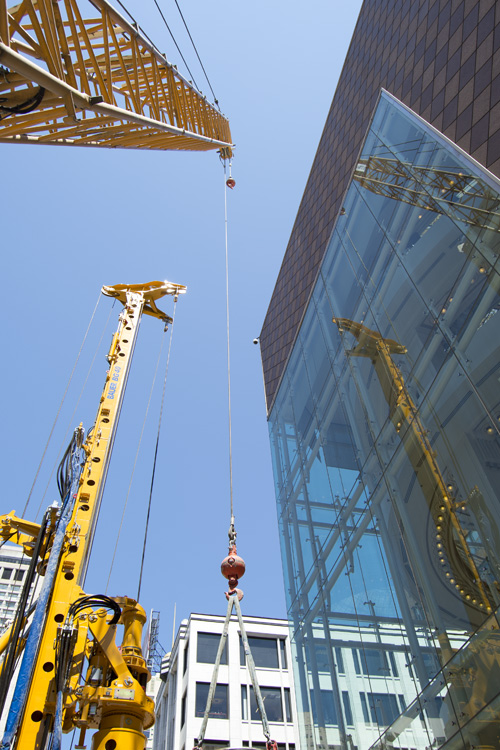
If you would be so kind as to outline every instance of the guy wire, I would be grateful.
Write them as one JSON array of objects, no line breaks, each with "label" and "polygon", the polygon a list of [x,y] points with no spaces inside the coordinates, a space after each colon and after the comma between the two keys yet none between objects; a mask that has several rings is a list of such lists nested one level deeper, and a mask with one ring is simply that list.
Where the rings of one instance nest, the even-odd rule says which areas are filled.
[{"label": "guy wire", "polygon": [[163,385],[161,403],[158,423],[158,427],[155,450],[152,473],[150,491],[147,514],[140,571],[138,586],[138,590],[136,600],[139,601],[141,588],[148,531],[154,484],[156,466],[158,451],[163,411],[166,387],[166,383],[169,365],[172,343],[176,309],[177,302],[174,300],[174,308],[172,317],[171,330]]},{"label": "guy wire", "polygon": [[29,503],[43,463],[56,425],[70,385],[91,326],[101,298],[101,291],[99,291],[99,295],[81,345],[71,372],[57,412],[55,417],[47,440],[30,490],[22,513],[22,517],[25,517]]},{"label": "guy wire", "polygon": [[38,517],[46,496],[51,484],[54,473],[59,465],[61,456],[67,444],[67,440],[69,431],[74,428],[74,417],[80,403],[95,362],[98,353],[108,326],[115,302],[113,300],[113,304],[109,311],[107,319],[105,323],[98,343],[95,349],[93,357],[89,367],[77,401],[70,418],[58,452],[44,491],[34,518]]}]

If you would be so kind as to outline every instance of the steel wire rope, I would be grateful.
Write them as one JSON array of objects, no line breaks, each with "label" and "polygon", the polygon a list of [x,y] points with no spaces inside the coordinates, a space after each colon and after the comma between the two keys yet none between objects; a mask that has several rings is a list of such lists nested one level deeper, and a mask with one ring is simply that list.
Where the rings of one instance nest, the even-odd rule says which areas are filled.
[{"label": "steel wire rope", "polygon": [[[99,296],[95,306],[81,345],[71,372],[57,412],[48,437],[30,490],[22,514],[23,518],[25,516],[30,500],[42,466],[56,425],[76,368],[78,363],[86,340],[101,298],[101,292],[99,292]],[[38,516],[39,509],[38,508],[37,514]]]},{"label": "steel wire rope", "polygon": [[188,71],[195,86],[199,92],[199,88],[191,71],[189,67],[171,30],[161,9],[157,0],[153,0],[169,33]]},{"label": "steel wire rope", "polygon": [[[188,35],[196,54],[198,60],[202,69],[214,99],[214,103],[218,106],[218,101],[207,74],[204,66],[202,62],[196,46],[190,32],[181,10],[179,5],[178,0],[175,0],[175,3],[180,15],[183,22]],[[157,0],[154,1],[157,2]]]},{"label": "steel wire rope", "polygon": [[[58,466],[58,462],[67,440],[68,434],[72,426],[74,417],[81,400],[94,365],[98,353],[108,326],[115,303],[114,299],[105,323],[98,343],[95,349],[93,357],[87,372],[86,376],[76,403],[70,418],[57,455],[49,477],[42,497],[34,517],[38,517],[39,513],[52,481],[53,476]],[[95,314],[97,306],[94,311]],[[100,297],[102,296],[100,292]]]},{"label": "steel wire rope", "polygon": [[228,251],[228,221],[227,198],[226,163],[224,160],[224,207],[225,251],[225,275],[226,297],[226,333],[227,355],[227,374],[228,396],[228,438],[229,460],[230,509],[230,514],[231,520],[230,525],[230,529],[234,529],[233,492],[233,477],[232,454],[232,424],[231,401],[231,380],[230,357],[230,326],[229,303],[229,274]]},{"label": "steel wire rope", "polygon": [[165,336],[163,336],[157,360],[147,405],[140,434],[127,492],[117,535],[113,554],[105,590],[105,595],[107,593],[114,564],[127,506],[130,494],[134,476],[142,441],[149,410],[156,381],[157,374],[165,341]]},{"label": "steel wire rope", "polygon": [[[166,58],[165,54],[161,52],[157,46],[145,31],[139,24],[121,0],[117,0],[118,3],[132,21],[134,26],[139,30],[159,54]],[[175,38],[156,0],[155,3],[167,29],[188,71],[197,90],[199,91],[199,88],[194,78]],[[205,73],[209,85],[213,94],[213,90]],[[200,59],[200,63],[204,71],[204,69]],[[219,102],[215,101],[217,107]]]},{"label": "steel wire rope", "polygon": [[142,554],[137,595],[136,600],[139,601],[141,588],[148,532],[150,515],[154,485],[157,459],[162,420],[163,411],[166,387],[166,382],[168,373],[171,350],[176,310],[177,302],[175,299],[172,318],[171,329],[165,372],[163,383],[162,393],[155,449],[152,472],[150,490],[147,513]]}]

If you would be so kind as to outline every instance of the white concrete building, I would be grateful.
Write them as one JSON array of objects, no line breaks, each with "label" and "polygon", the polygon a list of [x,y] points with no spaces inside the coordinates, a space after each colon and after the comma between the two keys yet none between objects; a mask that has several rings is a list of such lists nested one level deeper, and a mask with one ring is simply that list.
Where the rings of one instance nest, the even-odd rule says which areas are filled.
[{"label": "white concrete building", "polygon": [[[439,670],[432,642],[432,633],[425,629],[420,631],[411,643],[401,623],[395,620],[354,621],[346,617],[345,624],[338,623],[336,628],[326,629],[318,622],[307,631],[300,633],[292,645],[296,679],[300,679],[300,669],[307,665],[307,683],[303,692],[305,699],[297,693],[298,711],[302,714],[304,723],[304,737],[301,744],[302,750],[308,750],[315,747],[314,732],[318,733],[316,747],[322,750],[368,750],[374,748],[394,748],[398,750],[429,750],[429,737],[423,718],[423,711],[427,712],[436,736],[445,736],[445,724],[442,717],[449,714],[445,709],[447,689],[441,680],[435,681],[429,693],[416,700],[419,673],[425,673],[431,678]],[[464,632],[450,632],[450,648],[457,651],[464,642]],[[381,734],[390,725],[397,728],[397,739],[391,734],[384,738],[385,744],[376,744]]]},{"label": "white concrete building", "polygon": [[[182,621],[171,653],[164,658],[162,666],[161,684],[156,697],[156,724],[149,734],[154,750],[191,750],[199,733],[203,717],[216,654],[225,617],[196,614],[192,614],[189,619]],[[205,750],[228,747],[237,748],[249,747],[265,748],[265,740],[250,677],[241,645],[240,630],[237,618],[233,616],[230,623],[227,644],[219,670],[217,687],[207,727],[204,744]],[[295,696],[291,660],[288,621],[255,617],[243,617],[270,726],[271,736],[278,744],[279,750],[294,750],[297,746]]]},{"label": "white concrete building", "polygon": [[[0,634],[4,632],[13,622],[28,568],[32,559],[25,555],[22,548],[6,543],[0,549]],[[0,717],[0,738],[3,734],[9,707],[16,680],[12,680],[7,697],[6,707]],[[39,577],[35,577],[35,582],[31,587],[28,605],[34,597],[34,589]]]},{"label": "white concrete building", "polygon": [[26,572],[32,559],[25,555],[21,547],[6,544],[0,548],[0,633],[11,623],[14,617],[21,592]]}]

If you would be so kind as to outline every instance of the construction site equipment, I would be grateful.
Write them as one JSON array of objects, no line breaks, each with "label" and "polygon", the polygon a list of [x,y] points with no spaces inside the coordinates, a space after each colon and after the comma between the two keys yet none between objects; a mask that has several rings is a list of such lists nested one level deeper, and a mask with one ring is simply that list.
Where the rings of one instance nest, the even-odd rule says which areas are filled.
[{"label": "construction site equipment", "polygon": [[170,150],[220,150],[224,159],[231,156],[231,136],[228,121],[212,103],[185,78],[135,25],[129,22],[106,0],[25,0],[8,10],[7,0],[0,0],[0,142]]},{"label": "construction site equipment", "polygon": [[[16,517],[14,512],[0,517],[1,536],[23,546],[27,555],[37,554],[39,569],[45,576],[28,635],[24,634],[26,645],[1,747],[23,750],[45,750],[50,737],[52,750],[61,748],[61,733],[78,727],[81,731],[79,746],[83,746],[86,729],[98,729],[92,740],[92,750],[108,750],[115,747],[127,750],[143,750],[146,741],[143,730],[154,723],[154,703],[145,693],[149,672],[141,648],[142,631],[146,618],[143,608],[129,597],[86,596],[83,586],[126,386],[142,315],[148,314],[167,324],[172,319],[157,307],[157,300],[164,295],[178,296],[186,291],[184,285],[156,281],[144,284],[104,286],[102,292],[121,301],[123,306],[107,358],[109,366],[95,422],[86,438],[81,425],[76,431],[69,451],[70,465],[61,488],[61,505],[50,508],[41,526]],[[123,639],[120,648],[115,641],[117,624],[124,625]]]}]

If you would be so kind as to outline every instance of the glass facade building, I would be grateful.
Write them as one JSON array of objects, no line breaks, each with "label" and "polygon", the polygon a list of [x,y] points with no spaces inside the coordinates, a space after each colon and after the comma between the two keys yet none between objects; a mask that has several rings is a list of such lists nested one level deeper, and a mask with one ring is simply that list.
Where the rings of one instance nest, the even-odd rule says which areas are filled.
[{"label": "glass facade building", "polygon": [[500,182],[468,155],[388,93],[382,91],[270,411],[269,422],[286,587],[293,642],[303,750],[311,748],[467,748],[500,748],[500,627],[496,612],[500,602],[500,392]]}]

